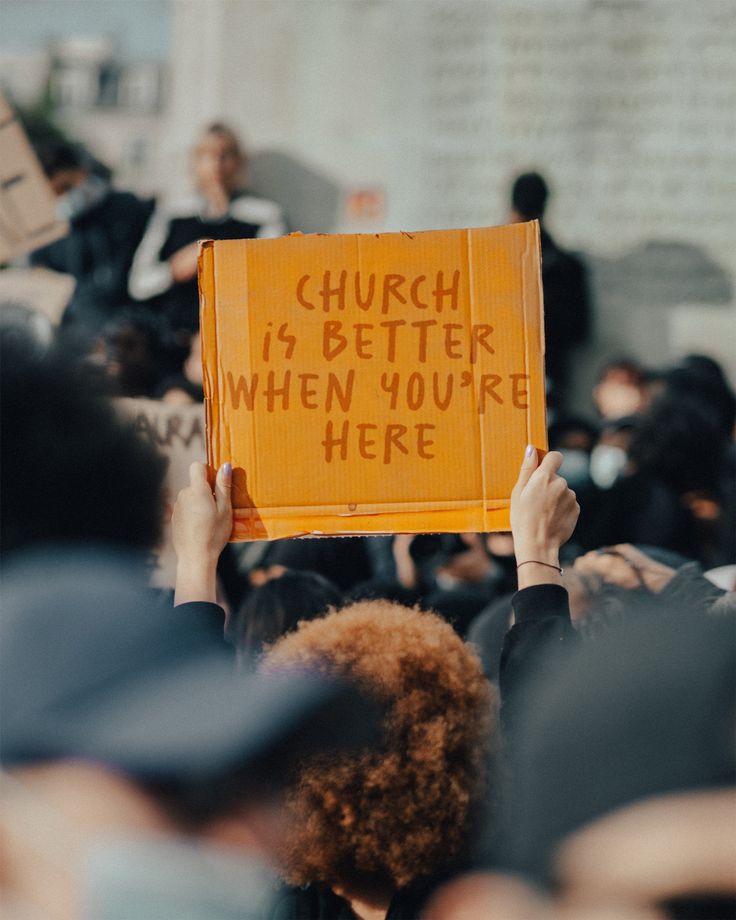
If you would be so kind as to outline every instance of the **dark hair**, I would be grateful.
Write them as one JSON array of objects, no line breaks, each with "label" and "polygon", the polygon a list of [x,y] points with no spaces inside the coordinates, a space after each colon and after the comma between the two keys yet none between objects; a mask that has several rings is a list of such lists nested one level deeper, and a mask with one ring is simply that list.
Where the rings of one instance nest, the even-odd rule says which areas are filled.
[{"label": "dark hair", "polygon": [[162,359],[170,346],[171,334],[170,330],[163,319],[158,315],[143,307],[132,305],[119,310],[109,319],[104,328],[104,334],[108,337],[117,330],[125,327],[129,327],[141,333],[145,336],[152,355],[158,360]]},{"label": "dark hair", "polygon": [[732,436],[736,419],[736,397],[720,365],[709,357],[700,355],[688,355],[679,364],[665,372],[663,379],[667,391],[672,395],[679,398],[683,395],[700,401],[707,407],[706,411],[714,412],[718,418],[724,433],[728,439]]},{"label": "dark hair", "polygon": [[37,153],[42,166],[47,176],[51,178],[58,172],[83,168],[87,165],[84,154],[80,148],[75,145],[61,141],[53,141],[39,146]]},{"label": "dark hair", "polygon": [[344,598],[338,588],[329,580],[315,572],[297,571],[288,571],[253,589],[242,604],[229,618],[227,629],[228,638],[242,652],[253,655],[295,628],[299,621],[314,619],[324,614],[330,609],[338,609],[344,605]]},{"label": "dark hair", "polygon": [[599,438],[599,428],[595,423],[581,416],[565,416],[550,424],[548,431],[548,437],[550,449],[558,449],[566,436],[572,433],[582,433],[590,440],[591,450]]},{"label": "dark hair", "polygon": [[630,457],[640,471],[655,476],[678,496],[692,490],[703,490],[719,494],[719,476],[724,453],[725,441],[717,413],[701,401],[683,392],[677,394],[665,392],[636,421],[629,450]]},{"label": "dark hair", "polygon": [[52,348],[42,353],[19,340],[3,337],[0,343],[0,396],[1,412],[0,483],[4,510],[0,524],[0,545],[3,550],[14,550],[45,542],[101,542],[150,551],[159,540],[163,513],[163,480],[167,462],[113,411],[111,404],[98,395],[89,370]]},{"label": "dark hair", "polygon": [[528,219],[541,219],[544,213],[549,192],[547,184],[543,177],[536,171],[519,175],[513,183],[512,192],[512,203],[514,208],[519,214]]}]

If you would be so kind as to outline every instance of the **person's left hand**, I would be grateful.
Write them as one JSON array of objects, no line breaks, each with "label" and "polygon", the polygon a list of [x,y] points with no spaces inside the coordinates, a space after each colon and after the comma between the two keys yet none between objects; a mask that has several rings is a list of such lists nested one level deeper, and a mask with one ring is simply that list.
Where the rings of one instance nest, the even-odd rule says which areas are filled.
[{"label": "person's left hand", "polygon": [[173,543],[179,559],[203,557],[216,560],[226,545],[232,529],[232,506],[231,502],[232,468],[230,464],[223,464],[217,475],[214,495],[207,479],[207,472],[204,463],[195,462],[190,465],[190,485],[181,491],[177,498],[172,517]]},{"label": "person's left hand", "polygon": [[216,601],[216,569],[219,556],[227,543],[232,529],[232,466],[228,463],[223,465],[217,473],[214,495],[209,484],[205,465],[195,461],[190,468],[190,485],[182,490],[177,497],[172,516],[172,538],[178,561],[176,595],[176,604],[188,601]]}]

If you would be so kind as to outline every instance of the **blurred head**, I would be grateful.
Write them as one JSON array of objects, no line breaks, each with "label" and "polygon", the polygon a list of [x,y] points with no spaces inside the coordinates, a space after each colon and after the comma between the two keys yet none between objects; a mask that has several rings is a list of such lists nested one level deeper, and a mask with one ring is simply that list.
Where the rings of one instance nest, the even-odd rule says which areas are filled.
[{"label": "blurred head", "polygon": [[152,395],[160,372],[165,351],[163,339],[164,331],[158,320],[147,311],[131,309],[120,313],[106,326],[104,335],[106,350],[106,371],[113,384],[115,395],[134,397]]},{"label": "blurred head", "polygon": [[359,754],[312,758],[300,770],[288,797],[289,828],[281,853],[284,874],[293,884],[323,883],[370,902],[454,862],[464,851],[483,791],[486,759],[493,733],[493,691],[483,676],[477,656],[440,617],[382,600],[361,602],[312,622],[301,623],[297,631],[281,639],[265,656],[265,669],[294,666],[315,668],[324,674],[350,676],[367,694],[387,706],[383,743]]},{"label": "blurred head", "polygon": [[53,142],[41,148],[38,152],[40,161],[53,190],[57,197],[64,195],[81,184],[89,174],[83,155],[78,147],[64,142]]},{"label": "blurred head", "polygon": [[606,813],[644,798],[682,790],[709,789],[733,783],[736,750],[733,726],[736,695],[732,622],[656,601],[656,595],[649,608],[641,597],[631,615],[604,631],[595,642],[583,643],[571,654],[551,660],[547,672],[534,676],[526,688],[509,751],[508,784],[503,793],[506,838],[500,850],[505,867],[548,882],[554,848],[571,833]]},{"label": "blurred head", "polygon": [[700,355],[688,355],[672,368],[663,374],[662,380],[665,391],[675,397],[683,396],[700,401],[705,407],[705,411],[715,413],[725,437],[731,439],[734,435],[734,426],[736,422],[736,396],[721,368],[713,359]]},{"label": "blurred head", "polygon": [[195,184],[199,190],[205,192],[214,185],[232,193],[240,184],[246,160],[236,133],[224,123],[213,123],[205,129],[194,146],[193,161]]},{"label": "blurred head", "polygon": [[518,222],[536,219],[541,220],[544,214],[549,191],[547,184],[543,177],[536,171],[519,175],[513,183],[511,196],[512,202],[512,222]]},{"label": "blurred head", "polygon": [[107,402],[97,395],[88,372],[52,351],[40,351],[2,336],[0,361],[2,425],[0,476],[4,510],[0,519],[0,543],[4,551],[26,549],[36,544],[92,542],[120,545],[148,552],[158,543],[162,523],[165,461],[135,433],[132,426],[121,421]]},{"label": "blurred head", "polygon": [[725,444],[725,439],[716,410],[691,394],[667,392],[652,403],[648,410],[640,416],[632,432],[629,455],[637,470],[656,477],[678,495],[697,490],[719,493],[719,477]]},{"label": "blurred head", "polygon": [[608,362],[601,370],[592,394],[596,410],[603,419],[617,419],[633,415],[643,410],[647,401],[645,382],[645,370],[636,360],[624,357]]},{"label": "blurred head", "polygon": [[227,635],[240,652],[248,655],[260,653],[263,648],[294,629],[300,621],[314,619],[327,613],[330,608],[337,609],[344,605],[344,599],[338,588],[317,572],[287,571],[277,577],[271,578],[263,584],[253,588],[239,608],[228,618]]}]

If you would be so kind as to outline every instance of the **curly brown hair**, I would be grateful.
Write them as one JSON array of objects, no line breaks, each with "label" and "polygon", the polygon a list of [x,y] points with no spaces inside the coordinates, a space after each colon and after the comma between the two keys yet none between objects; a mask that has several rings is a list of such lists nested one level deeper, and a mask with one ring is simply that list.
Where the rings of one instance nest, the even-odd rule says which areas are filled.
[{"label": "curly brown hair", "polygon": [[332,675],[347,676],[386,707],[384,739],[380,748],[357,752],[315,756],[302,765],[288,796],[289,828],[281,856],[283,874],[293,885],[315,882],[355,889],[380,886],[398,889],[453,862],[468,843],[472,817],[484,793],[487,759],[495,727],[495,695],[473,650],[439,616],[384,600],[363,601],[314,621],[300,623],[298,630],[282,638],[268,652],[263,665],[268,669],[299,665]]}]

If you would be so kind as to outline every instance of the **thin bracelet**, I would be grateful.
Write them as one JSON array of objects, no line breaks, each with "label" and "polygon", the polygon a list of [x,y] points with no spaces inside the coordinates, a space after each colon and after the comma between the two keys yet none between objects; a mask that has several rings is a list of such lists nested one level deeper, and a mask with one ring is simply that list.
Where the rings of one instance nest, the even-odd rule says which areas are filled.
[{"label": "thin bracelet", "polygon": [[561,576],[563,573],[563,569],[559,566],[536,560],[528,560],[521,563],[517,564],[516,568],[517,570],[522,566],[528,564],[537,564],[542,566],[549,567],[555,569]]}]

